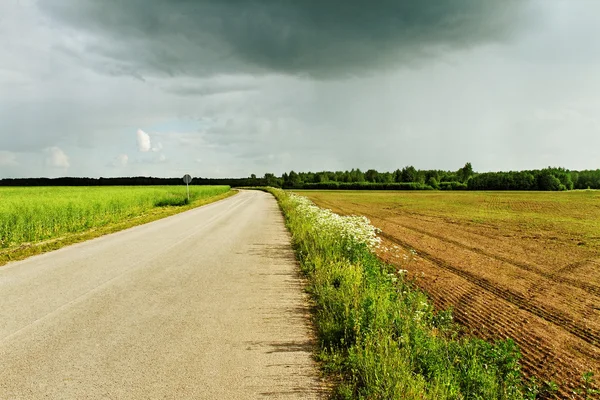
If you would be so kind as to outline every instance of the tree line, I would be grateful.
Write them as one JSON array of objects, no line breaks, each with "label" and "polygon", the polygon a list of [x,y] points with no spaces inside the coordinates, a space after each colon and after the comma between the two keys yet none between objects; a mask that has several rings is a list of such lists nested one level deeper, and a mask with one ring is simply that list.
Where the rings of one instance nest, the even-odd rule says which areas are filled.
[{"label": "tree line", "polygon": [[[530,190],[553,191],[579,189],[600,189],[600,169],[594,170],[574,171],[561,168],[550,167],[539,170],[476,173],[470,163],[466,163],[463,167],[455,171],[433,170],[418,170],[411,165],[391,172],[382,172],[372,169],[363,172],[359,169],[340,171],[300,172],[291,171],[280,176],[267,172],[262,178],[253,174],[246,178],[210,178],[194,177],[191,185],[227,185],[233,187],[266,186],[295,189],[406,190]],[[0,179],[0,186],[75,186],[182,185],[184,181],[180,178],[134,177],[104,178],[88,178],[64,177],[62,178],[40,178]]]},{"label": "tree line", "polygon": [[[147,177],[139,176],[137,177],[95,178],[79,177],[43,178],[12,178],[0,179],[0,186],[126,186],[149,185],[184,185],[182,178],[169,178]],[[250,186],[266,186],[264,179],[260,178],[208,178],[194,177],[190,185],[225,185],[233,187]]]},{"label": "tree line", "polygon": [[550,167],[538,170],[476,173],[470,163],[466,163],[463,167],[455,171],[433,170],[417,170],[414,166],[409,166],[390,172],[380,172],[371,168],[364,172],[359,169],[353,169],[349,171],[295,172],[284,173],[280,178],[267,174],[264,179],[268,181],[270,186],[279,186],[285,188],[308,189],[347,189],[358,190],[362,189],[401,190],[527,190],[554,191],[578,189],[600,189],[600,169],[596,170],[573,171],[558,167]]}]

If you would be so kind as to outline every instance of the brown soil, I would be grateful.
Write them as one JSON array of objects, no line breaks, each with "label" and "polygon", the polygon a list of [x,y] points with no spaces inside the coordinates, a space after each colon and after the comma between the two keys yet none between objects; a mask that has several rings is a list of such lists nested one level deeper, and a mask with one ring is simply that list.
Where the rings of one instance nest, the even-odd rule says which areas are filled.
[{"label": "brown soil", "polygon": [[[564,232],[524,226],[515,219],[506,222],[482,223],[444,213],[428,213],[406,207],[389,207],[390,203],[350,201],[342,194],[337,196],[303,193],[321,206],[342,214],[358,214],[367,216],[380,229],[383,242],[379,254],[382,259],[408,271],[422,289],[428,293],[438,309],[453,308],[455,319],[464,326],[469,333],[488,339],[511,338],[521,347],[524,374],[560,384],[560,398],[571,398],[573,389],[582,387],[582,375],[589,371],[600,378],[600,254],[596,247],[582,245],[582,239],[574,237],[565,227]],[[416,250],[416,256],[411,256],[410,249]]]}]

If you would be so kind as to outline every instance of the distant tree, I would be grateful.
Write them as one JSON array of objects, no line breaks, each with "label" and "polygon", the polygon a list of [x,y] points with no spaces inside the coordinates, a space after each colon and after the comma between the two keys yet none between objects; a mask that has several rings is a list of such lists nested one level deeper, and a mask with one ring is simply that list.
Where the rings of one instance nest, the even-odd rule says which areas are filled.
[{"label": "distant tree", "polygon": [[306,183],[314,182],[315,178],[315,174],[314,173],[309,171],[309,172],[304,173],[300,173],[298,174],[301,182],[308,182]]},{"label": "distant tree", "polygon": [[400,169],[398,169],[393,172],[394,182],[398,182],[396,183],[402,182],[402,172]]},{"label": "distant tree", "polygon": [[570,173],[571,179],[573,183],[573,188],[578,188],[577,185],[579,178],[579,172],[575,171],[571,171]]},{"label": "distant tree", "polygon": [[392,173],[388,172],[382,172],[384,173],[378,172],[377,179],[375,180],[379,183],[393,183],[394,181],[394,176]]},{"label": "distant tree", "polygon": [[363,182],[365,181],[365,177],[363,172],[359,169],[358,168],[356,169],[352,169],[349,174],[349,181],[352,182]]},{"label": "distant tree", "polygon": [[270,173],[265,173],[264,178],[265,184],[268,186],[279,186],[277,180],[277,179],[274,174]]},{"label": "distant tree", "polygon": [[466,182],[474,174],[472,166],[470,162],[467,162],[464,166],[464,167],[458,170],[457,173],[458,178],[460,182]]},{"label": "distant tree", "polygon": [[570,171],[567,170],[563,168],[549,168],[554,176],[557,177],[560,181],[562,185],[564,185],[567,190],[572,190],[574,187],[573,179],[572,179]]},{"label": "distant tree", "polygon": [[438,171],[434,170],[426,170],[428,171],[423,171],[424,173],[425,178],[425,182],[428,182],[432,177],[436,179],[435,180],[439,182],[440,181],[439,176],[440,176]]},{"label": "distant tree", "polygon": [[566,188],[557,177],[552,174],[549,170],[546,169],[541,171],[541,172],[538,176],[537,182],[538,189],[544,191],[552,191],[565,190]]},{"label": "distant tree", "polygon": [[600,169],[595,170],[590,170],[578,171],[576,178],[572,176],[573,182],[574,180],[575,188],[580,189],[589,189],[587,188],[596,189],[600,189]]},{"label": "distant tree", "polygon": [[319,183],[326,182],[328,181],[328,177],[327,172],[317,172],[319,173],[315,173],[312,182],[315,183]]},{"label": "distant tree", "polygon": [[336,181],[336,173],[331,171],[327,171],[325,174],[326,178],[326,182],[332,181]]},{"label": "distant tree", "polygon": [[377,171],[373,169],[368,169],[365,174],[365,178],[367,182],[375,182],[377,181],[378,173]]},{"label": "distant tree", "polygon": [[532,190],[535,186],[535,176],[529,172],[524,171],[522,172],[518,172],[514,174],[514,183],[515,187],[510,189],[515,190]]},{"label": "distant tree", "polygon": [[288,177],[288,183],[289,183],[288,187],[293,187],[291,188],[298,187],[302,184],[300,183],[302,183],[299,176],[296,172],[292,170],[289,174]]},{"label": "distant tree", "polygon": [[335,181],[338,182],[349,182],[350,180],[348,171],[336,171],[335,176]]},{"label": "distant tree", "polygon": [[408,166],[402,169],[402,182],[416,182],[417,180],[417,170],[412,166]]}]

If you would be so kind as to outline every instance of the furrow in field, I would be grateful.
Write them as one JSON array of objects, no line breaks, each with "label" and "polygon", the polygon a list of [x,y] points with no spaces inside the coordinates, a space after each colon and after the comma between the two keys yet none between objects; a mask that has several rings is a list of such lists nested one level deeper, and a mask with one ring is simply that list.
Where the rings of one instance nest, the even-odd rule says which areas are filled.
[{"label": "furrow in field", "polygon": [[550,276],[554,277],[556,276],[560,278],[559,274],[568,273],[572,273],[588,264],[594,264],[600,267],[600,259],[584,259],[566,265],[558,270]]},{"label": "furrow in field", "polygon": [[443,268],[500,297],[520,308],[529,312],[539,317],[562,327],[566,330],[595,346],[600,348],[600,333],[593,329],[589,328],[583,324],[574,320],[560,311],[550,307],[543,307],[530,303],[525,297],[520,294],[500,287],[486,279],[465,270],[459,267],[453,266],[444,260],[429,253],[422,249],[417,248],[405,241],[385,233],[381,232],[381,236],[406,248],[412,248],[416,250],[422,258],[426,259]]},{"label": "furrow in field", "polygon": [[[585,240],[573,233],[570,221],[552,226],[529,226],[528,217],[522,220],[518,218],[511,222],[511,218],[521,217],[515,214],[510,214],[504,219],[498,219],[497,215],[490,222],[475,216],[483,212],[479,207],[472,218],[454,217],[452,210],[448,210],[446,214],[439,214],[439,211],[417,211],[401,205],[386,207],[375,204],[319,200],[319,204],[348,213],[360,214],[412,228],[423,229],[429,234],[440,232],[439,239],[452,241],[458,245],[484,250],[486,255],[542,275],[556,277],[571,285],[596,293],[600,290],[600,280],[591,285],[587,277],[576,279],[562,276],[557,272],[566,265],[598,258],[598,251],[589,237]],[[584,242],[588,241],[589,246]]]},{"label": "furrow in field", "polygon": [[499,255],[490,252],[478,247],[472,246],[450,238],[442,236],[420,228],[399,223],[391,219],[369,216],[372,218],[394,224],[394,225],[420,233],[436,239],[462,248],[468,251],[476,253],[516,267],[553,281],[576,287],[590,294],[600,296],[600,287],[595,285],[589,284],[576,280],[561,276],[561,273],[585,264],[591,260],[582,260],[567,266],[553,273],[547,272],[535,266]]},{"label": "furrow in field", "polygon": [[[433,262],[425,258],[412,265],[401,265],[415,275],[418,284],[431,296],[437,309],[452,307],[455,320],[467,328],[469,332],[483,338],[490,339],[512,338],[519,346],[523,356],[522,363],[524,371],[528,376],[535,376],[561,384],[561,393],[565,397],[571,389],[578,386],[581,374],[589,370],[600,372],[595,364],[588,361],[600,358],[600,349],[591,347],[581,339],[566,332],[560,327],[512,304],[505,299],[489,292],[464,278],[438,266]],[[395,258],[383,255],[384,260],[393,263]],[[578,349],[587,349],[587,354],[582,354]]]},{"label": "furrow in field", "polygon": [[[472,247],[429,231],[402,224],[397,221],[376,215],[372,209],[368,211],[361,207],[359,213],[368,216],[378,228],[394,231],[393,238],[401,237],[406,245],[435,258],[435,262],[441,264],[492,292],[531,312],[556,324],[565,326],[569,331],[596,346],[600,346],[600,312],[596,307],[600,302],[600,297],[581,288],[571,286],[555,276],[542,276],[514,265],[510,259],[504,260],[496,258],[492,253],[490,258],[486,252],[472,251]],[[333,209],[346,214],[357,213],[355,209],[350,210],[335,204],[325,204]],[[436,224],[441,231],[447,232],[452,230],[442,224]],[[569,299],[558,303],[556,299]]]}]

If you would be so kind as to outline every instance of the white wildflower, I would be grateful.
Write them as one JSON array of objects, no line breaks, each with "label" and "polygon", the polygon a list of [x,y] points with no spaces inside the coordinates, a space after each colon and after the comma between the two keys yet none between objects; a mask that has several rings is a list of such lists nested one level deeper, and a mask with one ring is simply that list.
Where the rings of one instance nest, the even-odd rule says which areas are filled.
[{"label": "white wildflower", "polygon": [[372,250],[376,249],[380,244],[381,240],[377,235],[378,229],[371,225],[369,219],[363,216],[342,216],[327,209],[320,208],[313,204],[308,198],[292,194],[290,198],[296,208],[297,212],[311,224],[320,234],[333,240],[341,239],[345,243],[365,244]]}]

